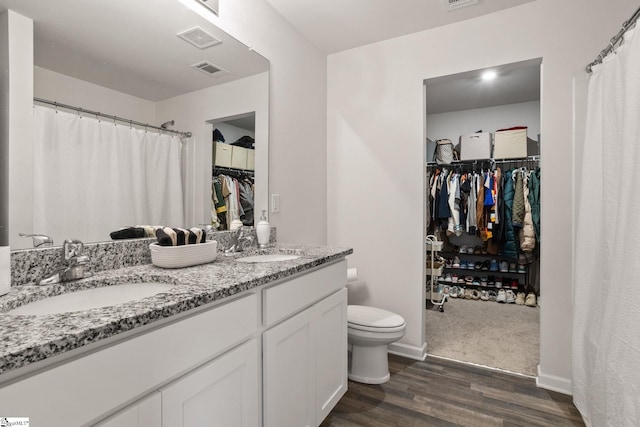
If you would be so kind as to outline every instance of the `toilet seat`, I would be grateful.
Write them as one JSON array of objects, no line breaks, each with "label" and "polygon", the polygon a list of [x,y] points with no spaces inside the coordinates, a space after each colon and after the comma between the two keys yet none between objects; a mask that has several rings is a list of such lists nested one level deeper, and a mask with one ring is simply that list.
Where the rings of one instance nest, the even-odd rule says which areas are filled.
[{"label": "toilet seat", "polygon": [[381,309],[373,307],[358,305],[349,305],[347,313],[348,328],[369,332],[386,333],[392,333],[404,330],[406,326],[405,320],[400,316],[394,313]]}]

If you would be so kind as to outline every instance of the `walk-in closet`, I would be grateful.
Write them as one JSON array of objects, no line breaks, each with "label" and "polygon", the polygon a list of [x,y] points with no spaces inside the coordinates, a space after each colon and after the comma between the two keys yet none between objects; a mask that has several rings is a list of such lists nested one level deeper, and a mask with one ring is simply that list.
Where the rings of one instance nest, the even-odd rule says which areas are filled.
[{"label": "walk-in closet", "polygon": [[211,225],[220,230],[227,230],[236,228],[240,226],[254,226],[255,160],[255,113],[250,113],[237,116],[209,121],[212,127],[212,148],[213,158],[211,194]]},{"label": "walk-in closet", "polygon": [[536,377],[539,360],[539,306],[542,302],[539,283],[540,249],[540,177],[542,172],[540,146],[540,86],[541,60],[537,59],[425,80],[426,120],[425,207],[425,337],[428,355],[475,364]]}]

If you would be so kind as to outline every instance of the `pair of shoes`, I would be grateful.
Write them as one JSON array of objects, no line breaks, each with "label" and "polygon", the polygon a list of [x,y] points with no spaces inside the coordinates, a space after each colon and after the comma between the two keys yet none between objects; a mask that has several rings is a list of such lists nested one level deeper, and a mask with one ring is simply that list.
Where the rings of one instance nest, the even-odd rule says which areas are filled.
[{"label": "pair of shoes", "polygon": [[503,286],[503,281],[502,277],[497,277],[495,281],[495,287],[498,288],[502,288]]},{"label": "pair of shoes", "polygon": [[513,291],[511,290],[506,290],[505,293],[506,299],[506,303],[515,303],[516,297]]},{"label": "pair of shoes", "polygon": [[489,294],[487,290],[482,290],[480,293],[480,299],[483,301],[488,301],[489,299]]},{"label": "pair of shoes", "polygon": [[499,268],[500,272],[508,272],[509,270],[509,265],[507,261],[501,261],[499,264]]},{"label": "pair of shoes", "polygon": [[520,273],[526,273],[526,265],[524,264],[518,264],[518,267],[517,272]]},{"label": "pair of shoes", "polygon": [[473,277],[472,285],[473,284],[475,286],[480,286],[480,278],[478,277]]},{"label": "pair of shoes", "polygon": [[465,284],[465,281],[463,277],[461,275],[459,278],[458,276],[457,283],[460,284]]},{"label": "pair of shoes", "polygon": [[464,291],[464,298],[467,299],[472,299],[472,295],[473,293],[471,289],[465,288]]},{"label": "pair of shoes", "polygon": [[525,305],[531,307],[536,307],[537,305],[536,297],[535,293],[531,292],[530,291],[527,295],[525,302]]},{"label": "pair of shoes", "polygon": [[497,292],[496,302],[501,303],[506,303],[506,294],[505,290],[501,289]]},{"label": "pair of shoes", "polygon": [[516,296],[515,304],[518,305],[524,305],[525,303],[525,293],[523,292],[518,292]]},{"label": "pair of shoes", "polygon": [[477,300],[480,299],[481,296],[480,291],[479,291],[475,289],[473,291],[472,289],[471,297],[473,300]]},{"label": "pair of shoes", "polygon": [[482,262],[479,261],[474,264],[474,269],[477,270],[481,270],[482,268]]},{"label": "pair of shoes", "polygon": [[462,245],[459,249],[459,253],[463,254],[466,253],[467,253],[467,245]]},{"label": "pair of shoes", "polygon": [[492,290],[489,290],[488,293],[488,297],[489,301],[496,301],[497,297],[497,295],[496,291]]},{"label": "pair of shoes", "polygon": [[458,256],[456,256],[453,258],[452,267],[455,268],[459,268],[460,266],[460,260]]},{"label": "pair of shoes", "polygon": [[489,271],[490,267],[490,262],[488,261],[484,261],[481,266],[481,270],[485,271]]},{"label": "pair of shoes", "polygon": [[457,286],[452,286],[449,291],[449,296],[453,298],[458,298],[460,290],[461,289]]},{"label": "pair of shoes", "polygon": [[450,273],[446,273],[445,276],[444,281],[447,282],[452,282],[452,275]]},{"label": "pair of shoes", "polygon": [[492,259],[490,262],[489,269],[489,271],[495,272],[499,271],[499,265],[496,259]]},{"label": "pair of shoes", "polygon": [[517,264],[515,262],[511,262],[510,264],[509,262],[508,272],[516,273],[518,271],[517,268]]},{"label": "pair of shoes", "polygon": [[481,254],[482,252],[482,248],[480,246],[476,246],[473,250],[473,253],[476,254]]},{"label": "pair of shoes", "polygon": [[494,288],[495,286],[495,277],[493,276],[489,276],[487,286],[491,288]]},{"label": "pair of shoes", "polygon": [[518,289],[519,283],[517,279],[513,279],[511,282],[511,286],[510,284],[511,289]]},{"label": "pair of shoes", "polygon": [[[458,276],[455,274],[453,274],[451,280],[452,283],[457,283],[458,281]],[[446,279],[445,280],[446,282]]]},{"label": "pair of shoes", "polygon": [[484,287],[488,286],[488,281],[487,277],[481,277],[480,282],[481,286],[486,286]]},{"label": "pair of shoes", "polygon": [[450,259],[446,259],[445,261],[445,265],[447,268],[451,268],[452,266],[452,260]]}]

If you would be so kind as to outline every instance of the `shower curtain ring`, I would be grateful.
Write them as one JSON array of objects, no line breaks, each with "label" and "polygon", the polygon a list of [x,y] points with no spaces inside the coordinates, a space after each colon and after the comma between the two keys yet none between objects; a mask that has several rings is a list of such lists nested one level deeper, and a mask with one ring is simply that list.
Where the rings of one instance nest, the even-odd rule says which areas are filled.
[{"label": "shower curtain ring", "polygon": [[95,115],[96,117],[96,121],[97,119],[98,123],[101,123],[100,117],[99,113],[96,113]]},{"label": "shower curtain ring", "polygon": [[54,104],[56,115],[58,112],[58,103],[56,102],[54,102]]},{"label": "shower curtain ring", "polygon": [[132,129],[132,120],[128,121],[130,122],[130,129]]},{"label": "shower curtain ring", "polygon": [[82,113],[83,113],[83,109],[81,108],[79,108],[78,113],[79,117],[82,118],[83,118]]}]

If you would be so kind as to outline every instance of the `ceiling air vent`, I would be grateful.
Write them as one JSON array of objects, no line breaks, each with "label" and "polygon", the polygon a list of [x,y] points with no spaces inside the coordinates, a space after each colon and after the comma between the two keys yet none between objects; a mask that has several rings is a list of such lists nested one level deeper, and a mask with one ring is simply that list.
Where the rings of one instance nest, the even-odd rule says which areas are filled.
[{"label": "ceiling air vent", "polygon": [[190,29],[177,34],[177,36],[191,44],[196,47],[203,49],[222,43],[222,41],[207,32],[201,28],[196,26],[196,27]]},{"label": "ceiling air vent", "polygon": [[196,69],[202,72],[214,77],[218,77],[228,73],[229,72],[207,61],[202,61],[191,66],[191,67]]},{"label": "ceiling air vent", "polygon": [[445,11],[452,11],[461,8],[473,5],[478,3],[478,0],[442,0],[443,2],[443,6]]}]

